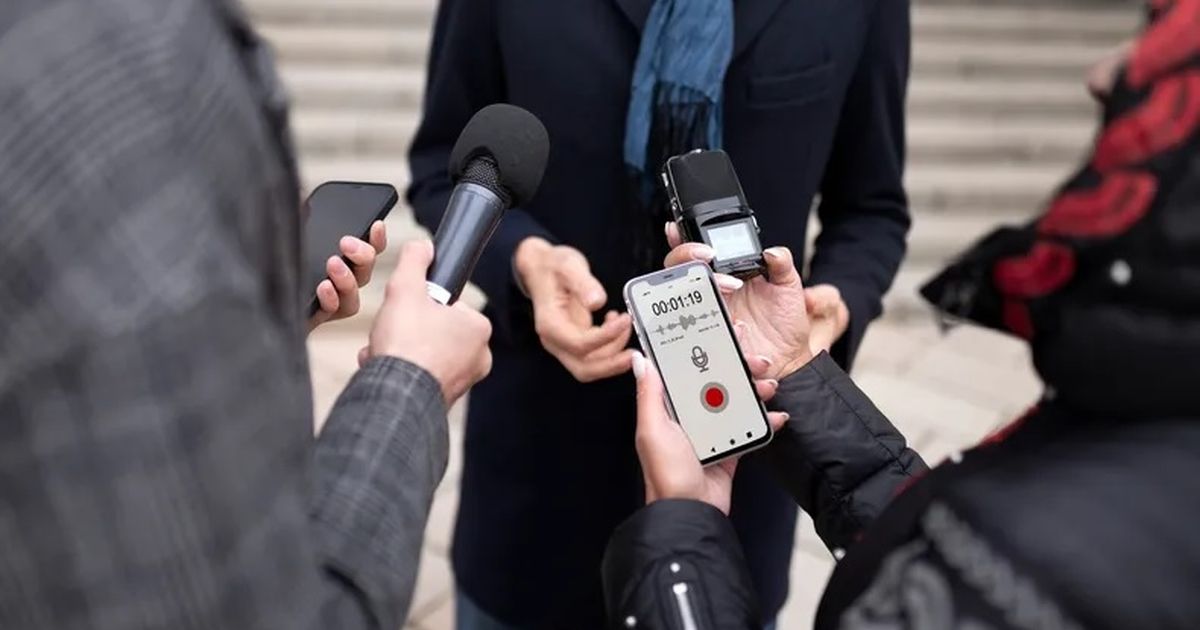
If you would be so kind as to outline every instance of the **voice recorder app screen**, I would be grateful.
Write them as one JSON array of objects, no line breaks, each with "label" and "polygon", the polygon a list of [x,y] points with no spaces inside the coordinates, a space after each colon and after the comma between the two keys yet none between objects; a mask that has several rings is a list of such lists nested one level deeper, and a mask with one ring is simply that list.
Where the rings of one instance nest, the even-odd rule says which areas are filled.
[{"label": "voice recorder app screen", "polygon": [[651,354],[661,374],[676,416],[701,460],[708,460],[766,438],[769,430],[733,339],[734,334],[722,313],[719,299],[704,265],[696,264],[681,270],[679,277],[647,279],[636,280],[626,291],[642,325],[645,350]]}]

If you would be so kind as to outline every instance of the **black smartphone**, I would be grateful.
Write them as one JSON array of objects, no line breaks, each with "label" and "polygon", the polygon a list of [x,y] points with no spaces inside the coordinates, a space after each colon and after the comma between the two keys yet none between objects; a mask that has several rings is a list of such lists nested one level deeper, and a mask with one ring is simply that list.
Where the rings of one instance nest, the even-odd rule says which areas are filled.
[{"label": "black smartphone", "polygon": [[712,271],[703,262],[693,262],[659,271],[630,280],[625,286],[624,296],[642,348],[661,373],[668,400],[668,409],[687,435],[697,456],[705,465],[764,446],[773,438],[765,409],[754,388],[752,377],[734,333],[725,305],[717,289]]},{"label": "black smartphone", "polygon": [[308,309],[309,317],[320,307],[315,288],[327,277],[326,262],[331,256],[340,255],[340,239],[348,235],[368,240],[371,224],[385,218],[398,201],[398,193],[394,187],[385,183],[330,181],[319,185],[309,196],[305,203],[307,217],[304,228],[304,286],[311,297]]}]

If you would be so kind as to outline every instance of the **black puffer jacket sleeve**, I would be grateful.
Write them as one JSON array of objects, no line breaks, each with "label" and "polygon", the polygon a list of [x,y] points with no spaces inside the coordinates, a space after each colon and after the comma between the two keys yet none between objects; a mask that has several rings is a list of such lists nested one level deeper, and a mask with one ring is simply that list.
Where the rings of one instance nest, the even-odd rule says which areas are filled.
[{"label": "black puffer jacket sleeve", "polygon": [[782,380],[770,408],[789,413],[790,420],[765,450],[765,455],[782,485],[791,493],[800,507],[813,517],[817,532],[830,549],[846,548],[869,525],[910,478],[923,474],[928,469],[920,456],[906,445],[906,440],[827,353],[821,353],[806,366]]},{"label": "black puffer jacket sleeve", "polygon": [[659,500],[641,509],[622,524],[611,537],[602,566],[605,603],[611,627],[661,630],[762,628],[758,606],[745,560],[732,525],[723,513],[706,503],[688,500]]}]

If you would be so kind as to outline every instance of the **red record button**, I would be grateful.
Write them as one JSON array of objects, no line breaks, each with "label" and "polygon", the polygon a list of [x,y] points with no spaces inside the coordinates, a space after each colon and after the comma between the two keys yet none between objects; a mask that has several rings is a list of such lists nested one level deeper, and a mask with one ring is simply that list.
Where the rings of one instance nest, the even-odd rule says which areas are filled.
[{"label": "red record button", "polygon": [[726,389],[718,383],[713,382],[702,386],[700,394],[701,402],[705,409],[711,412],[716,413],[723,411],[727,404],[728,400],[728,393]]}]

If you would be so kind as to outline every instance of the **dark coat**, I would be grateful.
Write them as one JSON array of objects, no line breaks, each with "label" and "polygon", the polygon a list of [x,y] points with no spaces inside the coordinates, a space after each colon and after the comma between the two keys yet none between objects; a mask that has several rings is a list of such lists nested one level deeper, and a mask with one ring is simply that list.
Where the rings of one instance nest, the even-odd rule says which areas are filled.
[{"label": "dark coat", "polygon": [[[618,307],[630,252],[617,249],[628,191],[622,148],[632,68],[651,0],[443,0],[438,11],[423,120],[411,149],[412,186],[407,194],[420,222],[431,229],[439,223],[451,186],[445,170],[449,152],[464,123],[481,107],[500,100],[527,108],[545,122],[553,143],[546,177],[535,200],[508,212],[483,255],[473,279],[489,296],[488,313],[496,327],[493,374],[473,390],[468,423],[461,505],[453,552],[457,580],[464,592],[502,620],[529,625],[586,627],[600,624],[602,606],[597,568],[610,531],[641,504],[641,478],[633,451],[634,387],[628,375],[588,385],[578,383],[540,346],[533,332],[529,305],[512,282],[511,258],[519,241],[534,234],[580,249],[608,291],[610,307]],[[851,326],[835,355],[848,363],[869,321],[876,317],[904,252],[909,219],[902,181],[904,150],[904,98],[909,58],[908,0],[739,0],[736,4],[734,57],[726,78],[724,140],[767,241],[803,252],[812,199],[819,193],[822,225],[809,281],[836,284],[850,306]],[[777,610],[785,598],[796,507],[751,460],[741,469],[734,518],[743,533],[755,578],[770,610]]]},{"label": "dark coat", "polygon": [[[1194,539],[1200,515],[1200,425],[1195,419],[1105,418],[1046,403],[1002,439],[994,439],[929,472],[872,404],[826,356],[782,381],[778,404],[805,421],[789,423],[767,450],[801,450],[806,457],[777,460],[779,478],[817,522],[819,534],[834,553],[853,545],[834,571],[822,598],[815,625],[818,630],[994,628],[1192,629],[1200,624],[1200,546]],[[687,605],[698,629],[760,629],[763,617],[728,518],[706,503],[676,500],[655,502],[624,523],[613,537],[604,564],[606,596],[614,628],[634,627],[650,630],[683,628],[677,589],[687,589]]]}]

